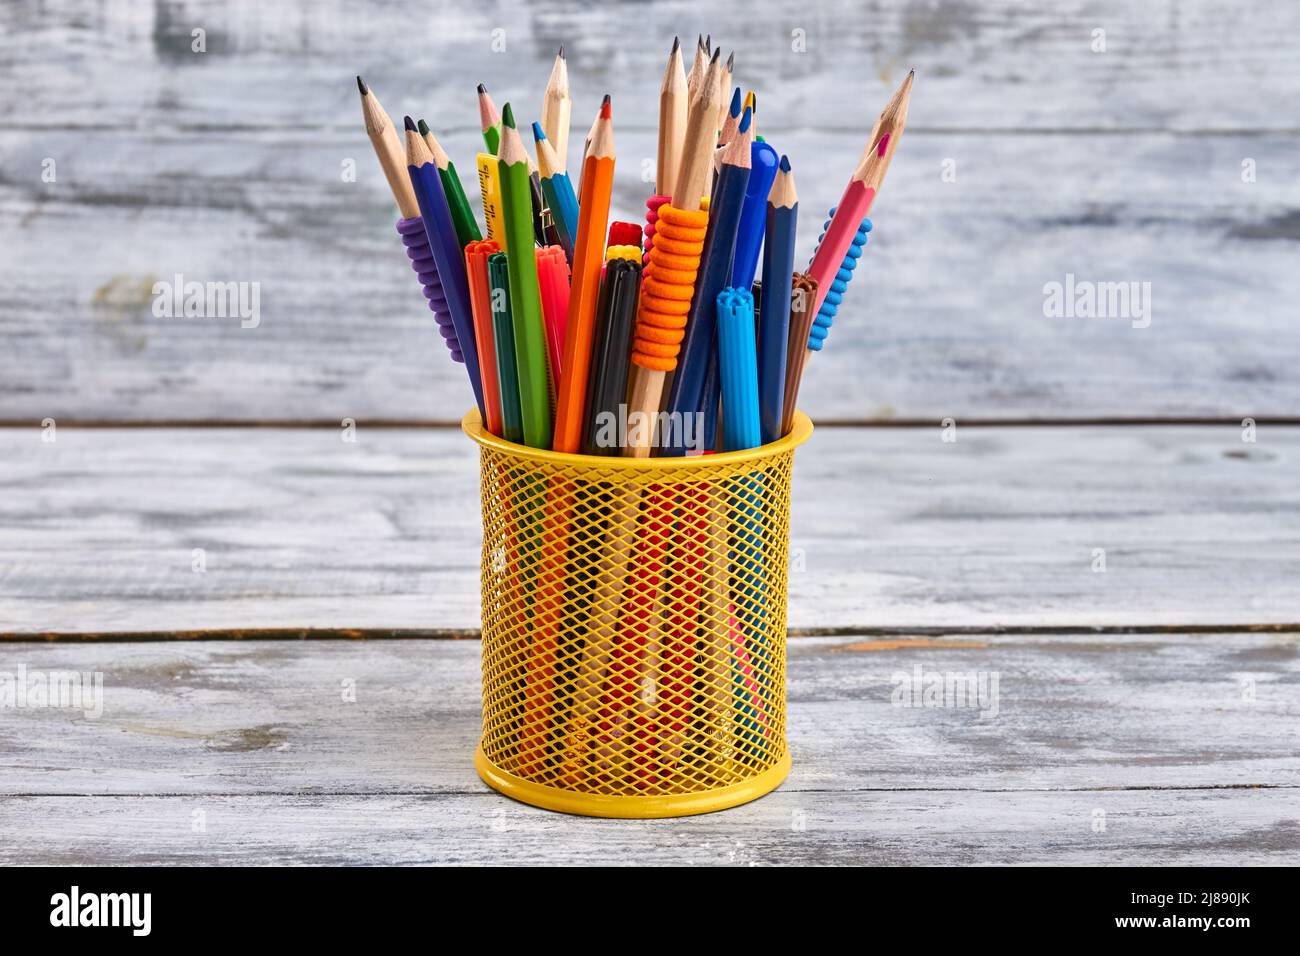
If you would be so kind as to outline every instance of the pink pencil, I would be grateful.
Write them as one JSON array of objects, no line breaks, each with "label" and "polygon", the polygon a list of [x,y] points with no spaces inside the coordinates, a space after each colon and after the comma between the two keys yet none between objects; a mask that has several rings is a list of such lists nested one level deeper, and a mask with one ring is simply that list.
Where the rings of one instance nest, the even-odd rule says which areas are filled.
[{"label": "pink pencil", "polygon": [[810,314],[816,315],[826,296],[863,219],[867,217],[881,185],[904,128],[914,74],[914,70],[907,77],[886,106],[872,132],[868,147],[846,188],[825,235],[807,271],[807,275],[817,281],[817,297]]}]

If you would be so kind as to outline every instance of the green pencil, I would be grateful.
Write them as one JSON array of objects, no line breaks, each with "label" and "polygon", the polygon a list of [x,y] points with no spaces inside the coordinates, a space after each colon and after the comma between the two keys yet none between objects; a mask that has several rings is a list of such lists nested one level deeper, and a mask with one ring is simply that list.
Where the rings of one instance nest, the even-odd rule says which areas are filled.
[{"label": "green pencil", "polygon": [[467,200],[464,190],[454,165],[431,132],[422,118],[417,125],[420,132],[431,152],[446,194],[453,225],[462,250],[472,242],[481,240],[482,236]]},{"label": "green pencil", "polygon": [[552,442],[552,425],[548,387],[548,371],[544,327],[535,255],[531,192],[527,155],[516,127],[511,105],[507,103],[503,110],[503,126],[498,157],[509,275],[510,297],[525,444],[531,447],[550,449]]}]

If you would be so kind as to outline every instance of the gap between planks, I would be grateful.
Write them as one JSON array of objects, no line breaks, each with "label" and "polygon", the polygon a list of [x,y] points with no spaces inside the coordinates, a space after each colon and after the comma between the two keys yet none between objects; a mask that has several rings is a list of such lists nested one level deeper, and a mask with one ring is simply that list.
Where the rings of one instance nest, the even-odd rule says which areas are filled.
[{"label": "gap between planks", "polygon": [[[1286,623],[1125,625],[1113,626],[1017,626],[993,627],[974,626],[894,627],[853,627],[849,626],[790,628],[786,639],[862,636],[885,638],[891,649],[949,647],[933,639],[943,637],[976,638],[983,636],[1084,636],[1185,634],[1196,635],[1218,635],[1240,633],[1300,633],[1300,622]],[[0,644],[44,643],[140,643],[186,641],[278,641],[395,640],[480,641],[481,631],[476,628],[260,628],[99,632],[54,631],[38,632],[0,632]]]}]

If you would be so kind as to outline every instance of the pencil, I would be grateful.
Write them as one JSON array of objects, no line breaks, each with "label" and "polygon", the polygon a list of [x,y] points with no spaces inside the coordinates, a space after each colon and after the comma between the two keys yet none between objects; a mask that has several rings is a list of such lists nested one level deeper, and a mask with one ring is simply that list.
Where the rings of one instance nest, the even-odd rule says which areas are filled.
[{"label": "pencil", "polygon": [[461,351],[482,421],[487,421],[473,325],[472,312],[463,255],[456,236],[444,188],[431,154],[412,119],[408,115],[405,119],[408,174],[417,200]]},{"label": "pencil", "polygon": [[785,375],[789,342],[790,305],[798,209],[798,197],[788,157],[782,156],[779,169],[767,200],[765,239],[763,255],[762,290],[759,306],[759,381],[762,440],[766,445],[783,436]]},{"label": "pencil", "polygon": [[512,323],[514,330],[525,444],[534,448],[549,448],[553,439],[548,388],[545,336],[535,253],[531,240],[532,222],[527,155],[517,130],[510,104],[505,105],[502,116],[503,125],[498,156],[509,272]]},{"label": "pencil", "polygon": [[[706,378],[716,382],[716,328],[718,294],[729,284],[736,247],[737,232],[751,170],[752,140],[750,124],[751,114],[747,111],[743,114],[735,137],[725,148],[721,170],[710,207],[710,217],[698,276],[681,352],[668,403],[672,421],[684,421],[686,416],[703,414],[706,401]],[[674,443],[670,453],[681,454],[686,450],[683,443]]]},{"label": "pencil", "polygon": [[718,146],[723,147],[734,138],[743,111],[742,92],[739,87],[735,87],[731,99],[730,104],[721,124],[721,128],[718,137]]},{"label": "pencil", "polygon": [[558,160],[556,171],[563,172],[567,169],[568,143],[570,128],[571,99],[564,47],[560,46],[544,93],[540,126],[553,147]]},{"label": "pencil", "polygon": [[697,45],[693,62],[690,70],[687,75],[687,86],[688,108],[694,101],[698,94],[700,84],[704,77],[709,65],[709,58],[705,50],[702,35],[697,38]]},{"label": "pencil", "polygon": [[[721,72],[719,80],[720,86],[724,97],[727,90],[732,87],[732,76],[735,54],[733,50],[729,55]],[[727,111],[720,111],[718,117],[717,125],[721,127],[727,115]]]},{"label": "pencil", "polygon": [[430,151],[444,186],[455,231],[462,250],[472,242],[480,241],[482,236],[467,200],[463,187],[453,163],[436,139],[423,119],[416,124]]},{"label": "pencil", "polygon": [[539,175],[545,201],[552,214],[558,240],[567,260],[572,264],[574,241],[579,215],[579,205],[569,176],[559,163],[559,158],[539,122],[533,122],[532,127],[537,155]]},{"label": "pencil", "polygon": [[406,152],[401,136],[397,132],[391,119],[373,92],[358,75],[357,82],[361,98],[364,125],[385,177],[403,218],[408,219],[420,217],[420,209],[407,171]]},{"label": "pencil", "polygon": [[660,195],[672,195],[674,178],[679,165],[687,123],[689,102],[686,77],[679,39],[675,37],[660,90],[658,142],[656,174],[656,193]]},{"label": "pencil", "polygon": [[587,399],[588,415],[584,452],[593,455],[617,456],[620,452],[617,430],[620,409],[625,397],[632,337],[642,270],[638,256],[637,260],[615,259],[608,262],[602,284],[595,344]]},{"label": "pencil", "polygon": [[592,353],[602,260],[616,158],[612,126],[611,98],[605,96],[583,164],[582,189],[572,268],[570,302],[558,396],[553,451],[575,453],[580,450],[586,417],[584,408]]},{"label": "pencil", "polygon": [[791,297],[791,311],[787,344],[786,369],[786,380],[783,402],[783,412],[780,435],[789,434],[797,404],[798,393],[807,356],[806,344],[814,316],[814,303],[818,296],[816,280],[805,274],[795,273],[793,277]]},{"label": "pencil", "polygon": [[914,74],[912,70],[886,106],[874,128],[865,156],[855,170],[836,208],[836,212],[808,269],[808,275],[818,286],[817,298],[811,307],[811,316],[816,316],[863,219],[867,217],[884,178],[904,128]]},{"label": "pencil", "polygon": [[483,139],[488,152],[496,156],[499,149],[502,121],[501,116],[484,85],[480,83],[477,87],[480,123]]},{"label": "pencil", "polygon": [[[633,366],[628,398],[630,424],[634,414],[644,420],[657,418],[667,373],[675,370],[700,263],[706,217],[699,212],[710,170],[719,92],[716,79],[719,66],[716,54],[691,106],[680,169],[674,183],[673,203],[660,207],[655,242],[643,288],[633,348]],[[625,452],[634,457],[649,457],[653,441],[652,428],[631,429]]]}]

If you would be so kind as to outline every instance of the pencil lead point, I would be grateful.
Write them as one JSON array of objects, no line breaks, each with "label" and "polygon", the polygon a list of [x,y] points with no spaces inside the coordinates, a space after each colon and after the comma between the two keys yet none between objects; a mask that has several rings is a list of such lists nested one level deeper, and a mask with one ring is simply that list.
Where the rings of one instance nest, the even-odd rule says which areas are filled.
[{"label": "pencil lead point", "polygon": [[739,132],[743,134],[749,130],[752,119],[752,113],[750,109],[746,108],[743,113],[738,129]]},{"label": "pencil lead point", "polygon": [[675,36],[672,47],[670,51],[670,56],[671,56],[679,52],[680,46],[680,38]]},{"label": "pencil lead point", "polygon": [[729,55],[728,59],[726,63],[726,68],[728,72],[731,72],[733,68],[735,56],[735,52],[733,50]]},{"label": "pencil lead point", "polygon": [[512,129],[516,128],[516,123],[511,104],[507,102],[502,109],[502,119],[503,125]]},{"label": "pencil lead point", "polygon": [[480,83],[477,86],[477,91],[480,96],[487,94],[487,90],[484,84]]},{"label": "pencil lead point", "polygon": [[602,103],[600,111],[600,117],[606,119],[610,119],[612,114],[611,99],[610,94],[605,94]]},{"label": "pencil lead point", "polygon": [[702,34],[697,34],[697,47],[703,50],[704,46],[704,39]]},{"label": "pencil lead point", "polygon": [[429,134],[430,130],[425,120],[421,119],[417,121],[417,127],[419,132],[422,136]]},{"label": "pencil lead point", "polygon": [[532,122],[532,130],[535,141],[544,141],[546,138],[540,122]]},{"label": "pencil lead point", "polygon": [[360,75],[356,75],[356,79],[359,91],[362,96],[368,95],[368,88]]},{"label": "pencil lead point", "polygon": [[564,60],[566,59],[565,54],[565,48],[562,43],[557,54],[559,59]]},{"label": "pencil lead point", "polygon": [[729,108],[729,114],[734,118],[740,116],[742,109],[742,97],[741,88],[735,87]]},{"label": "pencil lead point", "polygon": [[779,167],[781,171],[788,173],[791,171],[791,165],[787,155],[783,154],[780,159]]},{"label": "pencil lead point", "polygon": [[706,34],[704,44],[707,52],[712,50],[711,34]]},{"label": "pencil lead point", "polygon": [[404,118],[404,125],[406,130],[411,131],[416,131],[417,129],[416,125],[411,116],[407,115]]}]

